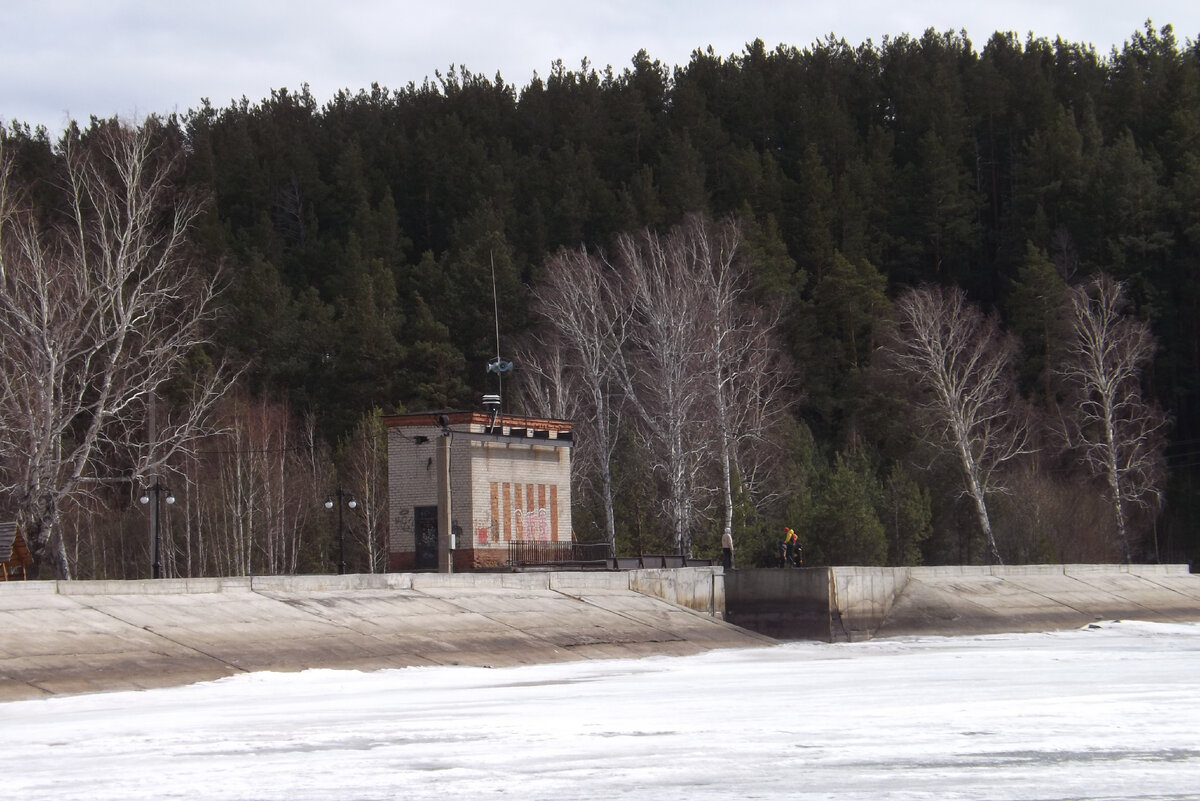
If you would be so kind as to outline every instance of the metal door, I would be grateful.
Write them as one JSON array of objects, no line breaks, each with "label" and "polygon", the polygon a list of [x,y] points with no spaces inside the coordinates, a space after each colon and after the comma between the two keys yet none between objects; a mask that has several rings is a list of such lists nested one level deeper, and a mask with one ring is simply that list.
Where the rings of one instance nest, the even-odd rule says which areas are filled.
[{"label": "metal door", "polygon": [[438,510],[437,506],[420,506],[414,508],[414,521],[416,570],[438,570],[438,535],[437,524]]}]

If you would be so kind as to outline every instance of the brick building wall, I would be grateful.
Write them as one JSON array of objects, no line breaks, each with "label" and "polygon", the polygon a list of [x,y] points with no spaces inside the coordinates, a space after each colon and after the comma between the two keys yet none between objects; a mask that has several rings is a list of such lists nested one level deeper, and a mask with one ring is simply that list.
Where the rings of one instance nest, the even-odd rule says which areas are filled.
[{"label": "brick building wall", "polygon": [[[451,520],[455,535],[454,570],[503,566],[508,557],[508,543],[519,540],[568,541],[572,540],[570,480],[571,438],[569,422],[503,416],[492,429],[488,415],[458,411],[441,415],[449,432]],[[385,417],[389,435],[389,569],[401,571],[420,568],[418,561],[418,509],[439,506],[439,451],[445,438],[436,413]]]}]

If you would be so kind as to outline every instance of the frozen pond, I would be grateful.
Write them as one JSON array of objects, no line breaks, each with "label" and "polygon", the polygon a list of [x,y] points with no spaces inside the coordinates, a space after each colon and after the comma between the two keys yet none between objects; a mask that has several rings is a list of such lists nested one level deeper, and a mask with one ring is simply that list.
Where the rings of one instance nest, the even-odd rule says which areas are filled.
[{"label": "frozen pond", "polygon": [[1053,634],[891,640],[837,645],[806,643],[674,658],[585,662],[509,669],[421,668],[375,672],[311,671],[295,674],[253,674],[175,689],[57,698],[0,704],[0,742],[6,756],[6,796],[23,799],[442,799],[924,799],[1200,799],[1200,626],[1124,622]]}]

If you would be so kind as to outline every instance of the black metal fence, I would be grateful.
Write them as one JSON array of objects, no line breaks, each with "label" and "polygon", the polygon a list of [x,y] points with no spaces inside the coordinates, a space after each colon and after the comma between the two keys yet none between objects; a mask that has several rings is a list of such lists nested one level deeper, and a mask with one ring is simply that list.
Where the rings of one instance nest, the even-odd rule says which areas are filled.
[{"label": "black metal fence", "polygon": [[508,548],[508,565],[515,567],[537,565],[549,565],[575,563],[603,563],[610,559],[612,554],[607,543],[587,543],[532,541],[511,541]]},{"label": "black metal fence", "polygon": [[508,544],[508,566],[513,568],[542,566],[587,569],[627,570],[649,568],[673,568],[710,566],[714,563],[709,559],[687,558],[676,555],[647,555],[623,557],[614,556],[607,543],[589,543],[526,541],[513,541]]}]

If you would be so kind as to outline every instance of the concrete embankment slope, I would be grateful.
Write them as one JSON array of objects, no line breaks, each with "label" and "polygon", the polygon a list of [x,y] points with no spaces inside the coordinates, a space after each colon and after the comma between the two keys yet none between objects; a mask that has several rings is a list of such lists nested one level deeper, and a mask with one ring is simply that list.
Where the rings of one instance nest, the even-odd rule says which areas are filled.
[{"label": "concrete embankment slope", "polygon": [[13,582],[0,588],[0,702],[47,695],[171,686],[252,671],[292,671],[313,668],[374,669],[429,665],[503,666],[611,657],[690,654],[714,648],[765,645],[772,641],[722,622],[723,580],[719,568],[669,571],[635,571],[616,573],[440,574],[390,574],[371,576],[271,577],[113,582]]},{"label": "concrete embankment slope", "polygon": [[727,621],[777,638],[850,641],[881,637],[917,635],[954,635],[1043,631],[1081,627],[1100,620],[1125,619],[1177,622],[1200,622],[1200,575],[1190,574],[1186,565],[1039,565],[983,567],[977,566],[918,567],[910,568],[844,567],[737,571],[725,577]]},{"label": "concrete embankment slope", "polygon": [[1200,621],[1200,576],[1190,574],[1186,565],[1041,565],[986,568],[913,568],[893,595],[890,608],[877,607],[869,612],[864,606],[842,613],[850,628],[874,628],[873,636],[895,636],[915,634],[956,635],[966,633],[1032,632],[1081,627],[1093,622],[1118,619],[1170,622]]}]

